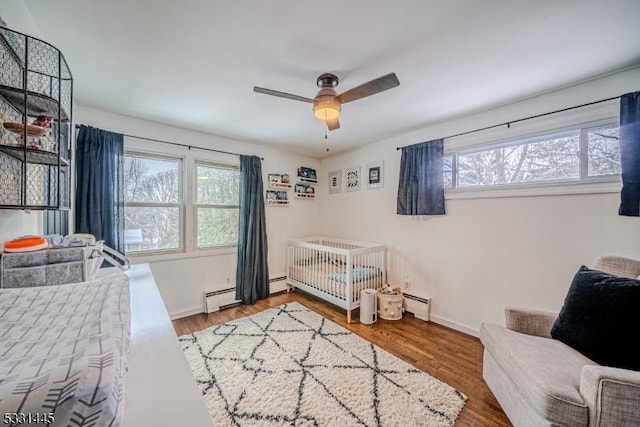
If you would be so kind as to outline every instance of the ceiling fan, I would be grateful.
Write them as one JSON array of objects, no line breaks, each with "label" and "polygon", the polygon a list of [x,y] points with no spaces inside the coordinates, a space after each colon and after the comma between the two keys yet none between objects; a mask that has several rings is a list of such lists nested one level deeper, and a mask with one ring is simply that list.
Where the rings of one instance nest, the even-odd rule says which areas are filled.
[{"label": "ceiling fan", "polygon": [[316,118],[325,121],[328,129],[333,130],[338,129],[340,126],[338,119],[341,111],[341,105],[345,103],[353,101],[379,93],[398,86],[400,83],[395,73],[391,73],[362,84],[338,95],[335,89],[340,81],[336,75],[329,73],[324,73],[317,78],[317,85],[321,88],[313,99],[270,89],[254,86],[254,92],[305,102],[313,104],[313,110]]}]

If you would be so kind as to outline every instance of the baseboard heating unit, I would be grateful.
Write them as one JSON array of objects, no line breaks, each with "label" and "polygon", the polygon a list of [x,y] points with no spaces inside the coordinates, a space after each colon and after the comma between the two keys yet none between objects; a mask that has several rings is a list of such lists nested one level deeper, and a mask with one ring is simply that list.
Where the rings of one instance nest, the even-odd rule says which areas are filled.
[{"label": "baseboard heating unit", "polygon": [[418,296],[414,295],[410,293],[404,292],[404,310],[410,313],[413,313],[416,318],[426,321],[430,321],[430,317],[431,299]]},{"label": "baseboard heating unit", "polygon": [[225,308],[232,305],[239,303],[239,301],[235,299],[235,288],[228,288],[220,290],[207,292],[204,293],[204,307],[207,314],[219,311],[221,308]]},{"label": "baseboard heating unit", "polygon": [[[240,301],[235,299],[235,288],[228,288],[214,291],[209,291],[204,293],[204,312],[208,314],[219,311],[220,310],[240,303]],[[281,276],[269,280],[272,293],[284,290],[284,284],[278,284],[281,286],[273,286],[272,284],[286,280],[286,276]]]}]

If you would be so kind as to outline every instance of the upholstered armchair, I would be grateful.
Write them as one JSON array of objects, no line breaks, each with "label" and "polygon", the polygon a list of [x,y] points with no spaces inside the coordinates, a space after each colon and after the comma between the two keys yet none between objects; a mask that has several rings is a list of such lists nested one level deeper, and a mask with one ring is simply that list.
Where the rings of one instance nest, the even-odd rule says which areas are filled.
[{"label": "upholstered armchair", "polygon": [[[551,331],[557,317],[557,313],[506,307],[506,328],[497,325],[483,324],[481,328],[481,339],[484,345],[483,377],[508,416],[515,426],[544,426],[635,427],[640,426],[640,371],[636,371],[599,365],[572,348],[551,337]],[[640,261],[614,256],[607,256],[597,259],[592,269],[632,279],[640,278]]]}]

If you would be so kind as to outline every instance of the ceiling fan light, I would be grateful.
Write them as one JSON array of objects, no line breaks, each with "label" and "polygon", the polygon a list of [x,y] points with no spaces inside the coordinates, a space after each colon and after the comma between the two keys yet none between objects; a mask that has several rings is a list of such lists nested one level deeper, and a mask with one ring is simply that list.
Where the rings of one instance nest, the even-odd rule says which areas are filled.
[{"label": "ceiling fan light", "polygon": [[336,97],[331,95],[332,96],[320,96],[316,97],[313,108],[314,113],[315,117],[319,119],[324,121],[333,120],[339,117],[341,109],[341,104],[337,101]]},{"label": "ceiling fan light", "polygon": [[332,120],[339,117],[340,113],[337,109],[332,108],[328,107],[323,107],[315,110],[315,117],[321,120],[325,121]]}]

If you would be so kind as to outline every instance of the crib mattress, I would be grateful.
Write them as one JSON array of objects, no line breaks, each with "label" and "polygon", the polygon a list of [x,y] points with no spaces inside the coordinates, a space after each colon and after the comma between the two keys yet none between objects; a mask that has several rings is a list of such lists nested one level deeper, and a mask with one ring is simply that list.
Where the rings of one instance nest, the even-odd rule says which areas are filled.
[{"label": "crib mattress", "polygon": [[[344,269],[340,269],[330,263],[324,262],[307,265],[295,265],[289,267],[289,278],[325,292],[341,299],[346,299],[345,291],[346,285],[346,273]],[[380,278],[383,275],[379,268],[371,267],[355,267],[353,274],[353,293],[357,294],[364,289],[372,288],[376,289],[382,286]]]},{"label": "crib mattress", "polygon": [[[124,273],[118,271],[101,278],[85,282],[53,286],[11,289],[0,289],[0,413],[23,415],[23,425],[38,425],[32,419],[54,421],[52,425],[118,426],[122,420],[124,401],[124,385],[130,336],[129,279]],[[39,425],[51,424],[41,421]]]}]

